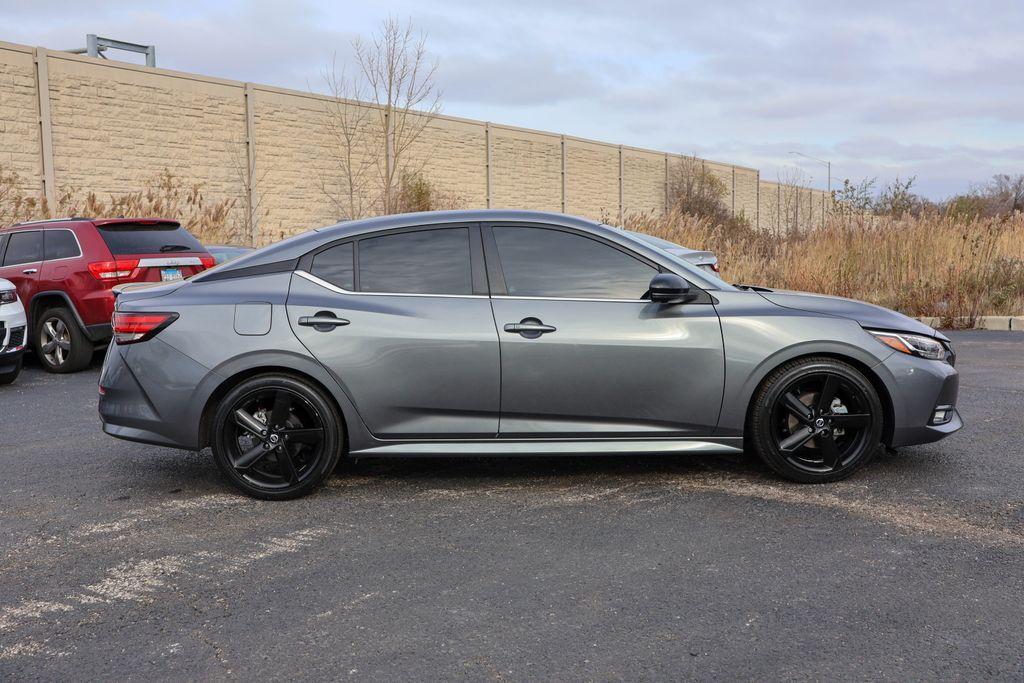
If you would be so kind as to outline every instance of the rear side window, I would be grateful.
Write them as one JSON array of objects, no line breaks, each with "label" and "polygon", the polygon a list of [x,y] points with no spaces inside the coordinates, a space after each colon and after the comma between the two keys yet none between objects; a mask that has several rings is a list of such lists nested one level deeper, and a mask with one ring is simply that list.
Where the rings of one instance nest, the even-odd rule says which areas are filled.
[{"label": "rear side window", "polygon": [[468,228],[442,228],[395,234],[359,240],[358,247],[359,291],[385,293],[444,294],[464,295],[473,294],[470,239]]},{"label": "rear side window", "polygon": [[172,224],[117,223],[108,225],[97,226],[98,231],[113,256],[186,252],[204,252],[204,247],[183,226]]},{"label": "rear side window", "polygon": [[312,274],[340,288],[350,291],[355,291],[354,278],[354,252],[352,243],[346,243],[329,248],[319,253],[314,257],[312,267]]},{"label": "rear side window", "polygon": [[494,227],[494,235],[508,294],[512,296],[533,296],[562,298],[617,299],[637,300],[642,298],[648,290],[650,281],[658,271],[640,260],[602,242],[579,235],[554,229],[523,227]]},{"label": "rear side window", "polygon": [[3,265],[5,266],[36,262],[43,260],[43,235],[41,231],[16,232],[10,235],[8,247],[5,254]]},{"label": "rear side window", "polygon": [[78,257],[81,253],[76,239],[73,233],[69,230],[46,230],[44,233],[44,259],[51,260]]}]

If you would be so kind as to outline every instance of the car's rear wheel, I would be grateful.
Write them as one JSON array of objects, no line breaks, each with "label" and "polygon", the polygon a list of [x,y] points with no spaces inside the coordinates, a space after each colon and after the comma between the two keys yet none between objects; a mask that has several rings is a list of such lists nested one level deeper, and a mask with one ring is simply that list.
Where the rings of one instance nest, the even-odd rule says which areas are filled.
[{"label": "car's rear wheel", "polygon": [[95,347],[86,337],[69,309],[65,307],[57,307],[45,310],[38,316],[35,327],[35,346],[36,353],[44,369],[53,373],[70,373],[80,371],[89,365]]},{"label": "car's rear wheel", "polygon": [[212,449],[219,468],[236,487],[254,497],[270,500],[282,500],[305,495],[321,485],[334,469],[340,457],[344,439],[342,420],[333,404],[319,389],[300,379],[285,375],[263,375],[246,380],[235,387],[221,400],[213,419]]},{"label": "car's rear wheel", "polygon": [[874,386],[862,373],[852,366],[832,358],[812,357],[794,361],[779,368],[768,377],[754,397],[748,428],[748,438],[765,463],[784,478],[803,483],[820,483],[843,479],[870,461],[879,448],[884,416],[883,407]]}]

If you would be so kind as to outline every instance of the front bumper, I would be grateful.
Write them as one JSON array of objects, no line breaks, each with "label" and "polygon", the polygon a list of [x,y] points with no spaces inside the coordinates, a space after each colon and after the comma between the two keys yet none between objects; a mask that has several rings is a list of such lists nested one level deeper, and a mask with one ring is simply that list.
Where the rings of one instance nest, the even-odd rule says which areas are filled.
[{"label": "front bumper", "polygon": [[[928,360],[896,352],[887,358],[878,369],[887,371],[886,381],[892,401],[893,427],[889,445],[895,447],[928,443],[940,440],[962,428],[963,423],[956,406],[958,396],[959,374],[953,366],[945,362]],[[947,422],[933,425],[932,420],[937,407],[950,406],[951,414]]]}]

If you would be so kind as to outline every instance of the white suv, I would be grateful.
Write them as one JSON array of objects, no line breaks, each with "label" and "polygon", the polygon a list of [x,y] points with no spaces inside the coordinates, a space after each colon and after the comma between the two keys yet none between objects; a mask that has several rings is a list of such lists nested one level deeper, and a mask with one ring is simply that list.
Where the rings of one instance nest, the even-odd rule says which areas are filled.
[{"label": "white suv", "polygon": [[10,384],[16,379],[22,369],[22,358],[26,345],[26,315],[22,304],[18,297],[15,287],[10,281],[0,278],[0,385]]}]

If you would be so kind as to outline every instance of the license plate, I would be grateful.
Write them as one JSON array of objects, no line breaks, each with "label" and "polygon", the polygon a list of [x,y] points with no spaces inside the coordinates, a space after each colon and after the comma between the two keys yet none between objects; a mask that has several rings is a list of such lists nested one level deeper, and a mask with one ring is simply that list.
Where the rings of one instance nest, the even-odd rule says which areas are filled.
[{"label": "license plate", "polygon": [[182,274],[180,268],[165,268],[161,270],[161,281],[166,282],[180,280],[182,279]]}]

